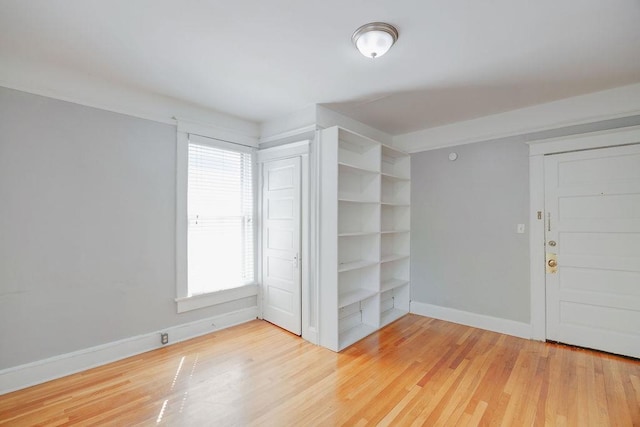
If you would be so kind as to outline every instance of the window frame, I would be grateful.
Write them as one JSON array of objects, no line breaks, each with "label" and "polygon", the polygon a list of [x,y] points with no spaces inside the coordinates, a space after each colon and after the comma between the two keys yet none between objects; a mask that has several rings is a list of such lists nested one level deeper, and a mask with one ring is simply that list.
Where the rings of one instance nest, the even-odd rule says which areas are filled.
[{"label": "window frame", "polygon": [[[178,132],[177,139],[176,164],[176,297],[177,312],[180,313],[258,295],[258,277],[257,200],[257,157],[255,148],[241,144],[233,143],[189,133]],[[254,246],[253,256],[254,270],[254,279],[253,283],[227,289],[189,296],[188,291],[188,216],[187,209],[189,145],[190,142],[221,149],[251,154],[253,213],[252,229]]]}]

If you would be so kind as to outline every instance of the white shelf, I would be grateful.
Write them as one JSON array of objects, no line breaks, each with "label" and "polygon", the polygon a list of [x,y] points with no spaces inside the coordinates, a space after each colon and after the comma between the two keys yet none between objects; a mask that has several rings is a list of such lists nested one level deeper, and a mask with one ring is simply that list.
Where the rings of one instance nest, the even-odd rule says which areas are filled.
[{"label": "white shelf", "polygon": [[353,232],[339,233],[338,236],[341,237],[349,237],[362,236],[375,235],[379,233],[376,231],[362,231],[360,232]]},{"label": "white shelf", "polygon": [[344,162],[338,162],[338,164],[341,169],[350,171],[355,173],[368,174],[378,174],[381,173],[377,170],[376,170],[360,167],[356,165]]},{"label": "white shelf", "polygon": [[381,317],[380,322],[381,327],[387,325],[409,313],[408,311],[402,310],[395,308],[393,308],[381,313]]},{"label": "white shelf", "polygon": [[360,199],[343,197],[339,197],[337,201],[344,202],[352,203],[367,204],[379,204],[379,200],[372,200]]},{"label": "white shelf", "polygon": [[397,177],[402,176],[403,171],[393,170],[395,169],[389,170],[388,169],[383,171],[381,185],[381,198],[382,202],[396,205],[401,204],[410,204],[410,180],[408,179],[389,178],[388,176],[391,175]]},{"label": "white shelf", "polygon": [[399,182],[406,182],[410,181],[410,178],[388,173],[381,173],[382,177],[389,180]]},{"label": "white shelf", "polygon": [[343,197],[339,196],[337,200],[342,203],[349,203],[361,205],[364,204],[376,205],[380,205],[380,201],[378,200],[367,200],[359,198],[347,197]]},{"label": "white shelf", "polygon": [[381,258],[380,263],[383,263],[390,262],[407,258],[409,258],[409,254],[386,254],[388,255],[383,255]]},{"label": "white shelf", "polygon": [[361,288],[355,290],[349,291],[339,295],[339,308],[342,308],[356,302],[364,300],[370,297],[375,295],[377,292],[373,290]]},{"label": "white shelf", "polygon": [[333,272],[324,276],[319,292],[320,303],[323,308],[318,319],[320,329],[324,331],[320,338],[320,345],[335,351],[340,351],[406,314],[410,305],[410,242],[411,158],[409,154],[343,128],[335,126],[320,130],[323,143],[319,147],[322,202],[318,219],[322,234],[318,269]]},{"label": "white shelf", "polygon": [[381,215],[380,210],[380,205],[377,203],[357,203],[341,201],[338,207],[338,235],[351,236],[364,236],[370,233],[372,235],[379,232]]},{"label": "white shelf", "polygon": [[405,285],[409,283],[409,281],[407,280],[395,279],[391,279],[382,282],[380,287],[381,287],[380,291],[385,292]]},{"label": "white shelf", "polygon": [[392,147],[382,145],[381,154],[381,174],[398,178],[408,181],[410,180],[410,169],[411,163],[409,155]]},{"label": "white shelf", "polygon": [[410,232],[410,230],[408,229],[399,229],[395,230],[383,230],[379,233],[384,234],[403,233]]},{"label": "white shelf", "polygon": [[381,204],[381,222],[380,226],[382,230],[386,230],[390,231],[395,230],[410,230],[410,205]]},{"label": "white shelf", "polygon": [[[360,153],[362,153],[381,144],[370,138],[340,127],[338,127],[339,134],[338,135],[339,143],[341,147]],[[390,147],[393,151],[398,151],[396,150]]]},{"label": "white shelf", "polygon": [[338,272],[344,272],[358,269],[374,265],[376,265],[379,263],[377,261],[363,260],[359,260],[357,261],[340,264],[338,266]]},{"label": "white shelf", "polygon": [[410,204],[404,203],[397,203],[389,201],[382,201],[381,204],[386,206],[401,207],[410,207]]},{"label": "white shelf", "polygon": [[394,158],[403,158],[408,156],[408,154],[399,149],[385,144],[381,144],[382,150],[382,155]]},{"label": "white shelf", "polygon": [[360,324],[353,328],[347,330],[339,334],[339,351],[362,339],[379,329],[373,326],[365,324]]}]

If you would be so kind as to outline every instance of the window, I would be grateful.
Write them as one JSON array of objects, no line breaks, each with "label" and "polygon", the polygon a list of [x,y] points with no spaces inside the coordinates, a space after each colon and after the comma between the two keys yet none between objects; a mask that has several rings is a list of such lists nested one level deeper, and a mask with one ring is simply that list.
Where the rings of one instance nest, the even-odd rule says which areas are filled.
[{"label": "window", "polygon": [[254,233],[253,228],[254,199],[253,190],[252,157],[250,152],[237,151],[201,143],[190,140],[188,146],[187,215],[187,297],[243,286],[254,282]]},{"label": "window", "polygon": [[254,216],[256,200],[254,189],[254,148],[188,133],[180,129],[182,125],[178,123],[176,169],[176,300],[178,313],[238,300],[245,299],[241,304],[248,304],[251,297],[255,300],[259,288],[255,282],[255,238]]}]

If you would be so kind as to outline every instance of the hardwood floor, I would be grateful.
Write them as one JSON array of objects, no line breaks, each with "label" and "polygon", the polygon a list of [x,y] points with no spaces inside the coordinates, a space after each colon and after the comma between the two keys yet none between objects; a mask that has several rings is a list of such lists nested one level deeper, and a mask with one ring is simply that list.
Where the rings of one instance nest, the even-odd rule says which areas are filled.
[{"label": "hardwood floor", "polygon": [[560,345],[535,342],[413,315],[409,315],[339,354],[310,344],[265,322],[255,321],[30,388],[0,396],[0,425],[170,425],[207,426],[246,425],[266,426],[355,425],[490,425],[627,426],[640,425],[640,361]]}]

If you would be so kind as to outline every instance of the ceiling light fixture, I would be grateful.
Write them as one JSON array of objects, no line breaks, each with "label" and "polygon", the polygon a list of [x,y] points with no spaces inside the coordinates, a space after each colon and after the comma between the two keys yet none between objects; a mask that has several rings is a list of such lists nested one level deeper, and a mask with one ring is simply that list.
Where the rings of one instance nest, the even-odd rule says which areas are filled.
[{"label": "ceiling light fixture", "polygon": [[374,22],[363,25],[354,32],[352,36],[352,40],[360,52],[365,56],[371,58],[376,58],[385,54],[398,39],[398,32],[396,28],[389,24],[381,22]]}]

